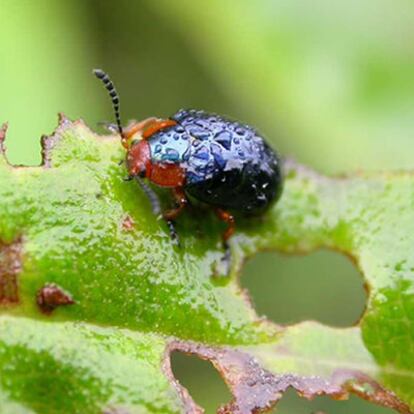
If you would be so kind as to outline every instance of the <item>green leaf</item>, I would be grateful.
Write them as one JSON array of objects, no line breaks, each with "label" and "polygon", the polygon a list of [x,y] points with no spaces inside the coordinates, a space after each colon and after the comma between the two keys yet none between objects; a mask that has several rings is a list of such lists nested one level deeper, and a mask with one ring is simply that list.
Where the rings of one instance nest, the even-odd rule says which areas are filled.
[{"label": "green leaf", "polygon": [[[230,277],[216,277],[217,263],[223,255],[220,240],[222,226],[211,213],[202,206],[194,207],[178,220],[182,248],[172,245],[165,223],[152,215],[149,203],[136,183],[123,181],[125,167],[118,162],[125,157],[118,138],[97,136],[79,121],[73,123],[62,117],[55,135],[43,140],[44,164],[39,167],[13,167],[0,155],[0,413],[20,412],[25,413],[141,413],[200,412],[188,394],[174,379],[168,362],[171,351],[193,353],[212,362],[222,374],[235,398],[220,411],[240,413],[259,412],[277,402],[289,385],[308,398],[322,394],[344,399],[351,392],[404,413],[414,411],[414,349],[411,342],[414,329],[413,261],[410,254],[414,239],[413,207],[414,177],[411,173],[356,174],[339,178],[325,177],[292,162],[286,162],[286,184],[282,199],[262,218],[238,220],[238,231],[232,239],[232,271]],[[259,250],[268,249],[291,253],[305,253],[320,247],[339,250],[353,258],[363,273],[369,293],[366,312],[357,327],[344,329],[334,329],[314,323],[280,327],[257,317],[245,293],[238,285],[237,274],[244,260]]]},{"label": "green leaf", "polygon": [[[50,323],[24,318],[18,318],[3,316],[0,320],[1,335],[0,354],[0,373],[1,395],[5,400],[1,406],[0,412],[16,413],[16,406],[20,406],[22,412],[55,413],[86,413],[109,412],[113,409],[123,409],[130,413],[154,412],[171,413],[180,413],[184,407],[176,392],[162,371],[163,356],[165,345],[165,340],[155,335],[69,322]],[[7,404],[13,404],[11,410],[7,412]]]}]

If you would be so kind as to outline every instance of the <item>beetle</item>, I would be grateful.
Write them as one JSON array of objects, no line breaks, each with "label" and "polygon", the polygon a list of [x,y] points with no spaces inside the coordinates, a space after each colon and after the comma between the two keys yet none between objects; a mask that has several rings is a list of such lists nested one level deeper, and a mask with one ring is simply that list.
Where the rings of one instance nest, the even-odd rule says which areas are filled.
[{"label": "beetle", "polygon": [[280,158],[259,133],[252,127],[222,116],[195,109],[180,110],[168,119],[150,118],[130,124],[127,128],[123,128],[120,120],[119,99],[115,86],[106,73],[100,69],[94,69],[95,76],[102,81],[111,97],[115,114],[116,125],[122,144],[126,150],[126,164],[128,172],[128,179],[137,179],[150,200],[155,214],[160,214],[160,204],[155,193],[143,180],[145,178],[158,186],[172,189],[172,193],[177,207],[162,213],[169,226],[171,237],[178,240],[173,222],[188,204],[188,196],[213,207],[218,217],[228,225],[221,238],[226,252],[225,258],[229,258],[230,252],[228,241],[235,231],[235,223],[234,212],[250,215],[259,215],[266,211],[280,196],[283,188],[283,178]]}]

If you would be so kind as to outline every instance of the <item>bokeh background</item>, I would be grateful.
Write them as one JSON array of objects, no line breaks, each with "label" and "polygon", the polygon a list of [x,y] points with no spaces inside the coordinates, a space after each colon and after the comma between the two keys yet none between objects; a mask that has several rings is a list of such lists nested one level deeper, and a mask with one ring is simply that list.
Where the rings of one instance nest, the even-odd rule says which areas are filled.
[{"label": "bokeh background", "polygon": [[[61,111],[71,118],[81,117],[94,129],[101,120],[113,120],[108,96],[91,74],[92,67],[102,67],[111,74],[120,93],[123,119],[170,115],[182,107],[194,107],[228,115],[258,127],[281,152],[326,173],[345,173],[352,170],[414,169],[414,3],[410,0],[123,0],[35,0],[0,0],[0,120],[9,120],[10,126],[7,142],[9,159],[14,163],[35,165],[40,162],[40,135],[52,133],[57,121],[57,112]],[[335,326],[349,326],[357,321],[364,309],[365,297],[362,278],[347,259],[334,252],[318,252],[304,257],[284,257],[268,253],[259,255],[247,264],[241,282],[250,292],[259,314],[264,314],[278,323],[292,323],[311,318]],[[209,413],[231,396],[217,373],[207,364],[191,357],[174,355],[173,365],[176,375],[189,389],[196,401]],[[278,414],[301,414],[314,412],[384,414],[390,411],[353,398],[346,402],[333,402],[322,397],[308,403],[289,392],[279,405]]]}]

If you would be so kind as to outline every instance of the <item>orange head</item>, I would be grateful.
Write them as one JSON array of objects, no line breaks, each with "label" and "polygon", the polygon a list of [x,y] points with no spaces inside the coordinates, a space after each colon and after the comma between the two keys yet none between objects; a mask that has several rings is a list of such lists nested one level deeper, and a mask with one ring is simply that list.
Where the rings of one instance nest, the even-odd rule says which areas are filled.
[{"label": "orange head", "polygon": [[[171,119],[163,120],[158,120],[154,117],[132,125],[126,132],[122,128],[119,111],[119,98],[113,83],[105,72],[100,69],[95,69],[94,73],[103,83],[110,95],[113,105],[117,127],[121,140],[122,144],[127,150],[126,162],[128,172],[130,177],[136,177],[147,178],[152,182],[160,186],[167,187],[177,187],[185,185],[185,173],[179,164],[173,163],[152,163],[150,146],[147,140],[156,132],[168,127],[174,126],[177,122]],[[140,133],[142,140],[136,141],[133,136],[138,133]]]},{"label": "orange head", "polygon": [[145,140],[138,141],[132,142],[127,152],[126,162],[128,171],[131,177],[137,176],[150,178],[151,174],[151,156],[149,143]]}]

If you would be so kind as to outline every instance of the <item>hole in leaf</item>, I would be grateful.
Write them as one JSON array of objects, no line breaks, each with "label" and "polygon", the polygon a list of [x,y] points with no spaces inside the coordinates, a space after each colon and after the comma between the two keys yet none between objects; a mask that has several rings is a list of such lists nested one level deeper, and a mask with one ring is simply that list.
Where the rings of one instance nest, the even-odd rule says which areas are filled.
[{"label": "hole in leaf", "polygon": [[348,400],[340,401],[335,401],[328,397],[318,397],[311,401],[299,397],[294,390],[289,390],[282,398],[282,399],[270,413],[285,414],[314,414],[318,413],[329,414],[346,414],[350,413],[377,414],[395,414],[394,410],[386,408],[373,404],[355,396],[351,396]]},{"label": "hole in leaf", "polygon": [[247,288],[254,305],[259,315],[265,315],[277,323],[282,324],[291,324],[306,320],[315,320],[334,326],[350,326],[359,320],[365,308],[366,298],[362,277],[352,262],[346,257],[336,252],[328,251],[320,251],[304,256],[294,256],[280,255],[273,253],[260,253],[247,263],[244,270],[242,280],[243,287]]},{"label": "hole in leaf", "polygon": [[174,376],[180,383],[180,384],[186,388],[193,399],[198,405],[204,408],[206,413],[215,413],[218,407],[231,400],[232,396],[220,375],[210,362],[205,361],[194,355],[189,355],[176,351],[171,354],[171,365]]}]

